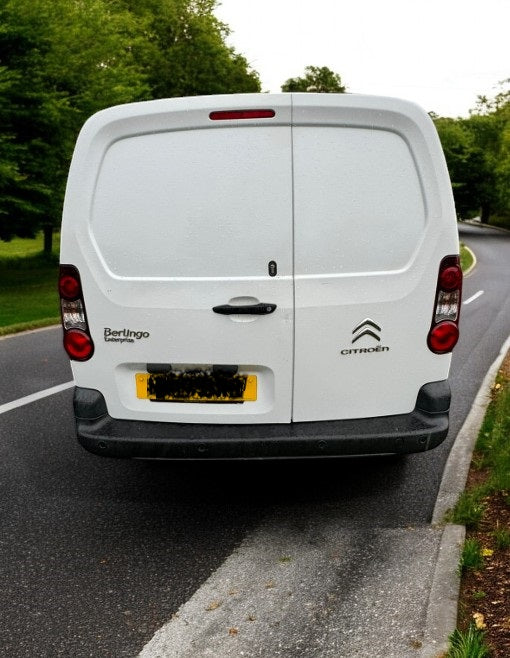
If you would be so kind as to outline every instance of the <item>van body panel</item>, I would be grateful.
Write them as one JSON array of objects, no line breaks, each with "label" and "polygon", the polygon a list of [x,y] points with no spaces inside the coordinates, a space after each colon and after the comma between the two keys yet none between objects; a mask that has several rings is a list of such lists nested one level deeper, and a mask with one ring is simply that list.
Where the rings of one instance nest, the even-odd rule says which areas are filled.
[{"label": "van body panel", "polygon": [[[451,356],[434,354],[426,347],[441,258],[458,252],[455,211],[446,167],[435,129],[429,117],[413,104],[393,99],[341,94],[252,94],[160,100],[114,107],[92,116],[80,132],[71,166],[63,214],[61,260],[79,269],[94,355],[89,361],[71,363],[78,388],[97,391],[104,399],[111,422],[162,423],[207,426],[273,426],[401,416],[412,414],[422,386],[447,379]],[[136,375],[148,372],[151,363],[177,372],[208,371],[225,365],[257,378],[257,400],[241,402],[156,402],[137,396]],[[251,306],[262,303],[277,306],[268,314],[218,314],[214,306]],[[275,115],[256,118],[211,118],[212,111],[270,109]]]},{"label": "van body panel", "polygon": [[[112,417],[180,422],[291,422],[293,347],[293,288],[291,142],[289,99],[262,99],[279,108],[279,124],[261,125],[255,120],[239,129],[210,121],[209,111],[218,107],[202,101],[201,120],[180,103],[156,103],[157,114],[136,114],[146,106],[126,106],[124,119],[114,117],[109,133],[102,127],[95,136],[88,130],[89,144],[82,149],[83,161],[72,164],[78,168],[98,167],[85,207],[65,207],[79,231],[76,242],[87,263],[83,266],[77,253],[73,261],[84,274],[82,278],[96,353],[93,362],[73,364],[76,376],[86,387],[100,380]],[[136,397],[135,374],[147,370],[147,363],[161,363],[190,368],[224,365],[238,365],[239,372],[258,376],[258,400],[241,404],[187,403],[156,404]],[[276,305],[275,312],[266,316],[218,315],[211,310],[221,304],[246,303],[268,302]],[[268,277],[268,263],[277,262],[278,277]],[[142,338],[125,339],[130,332],[149,334]],[[107,110],[101,115],[107,125],[111,118]],[[102,149],[98,148],[99,135],[106,137]]]},{"label": "van body panel", "polygon": [[[439,259],[437,246],[447,243],[457,250],[451,203],[438,204],[440,183],[436,166],[424,138],[428,125],[419,117],[397,115],[394,107],[371,109],[369,104],[353,113],[350,106],[339,112],[331,101],[301,96],[293,117],[295,306],[294,384],[293,421],[327,420],[408,413],[414,408],[416,396],[424,381],[446,378],[450,363],[449,354],[443,359],[431,353],[426,342],[431,310],[422,301],[434,296]],[[366,325],[371,332],[361,336],[354,330],[367,319],[377,326]]]}]

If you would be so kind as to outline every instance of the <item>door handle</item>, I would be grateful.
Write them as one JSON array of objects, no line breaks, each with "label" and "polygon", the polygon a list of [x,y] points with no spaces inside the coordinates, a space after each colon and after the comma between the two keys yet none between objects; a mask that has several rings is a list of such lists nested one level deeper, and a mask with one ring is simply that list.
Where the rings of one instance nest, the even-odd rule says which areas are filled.
[{"label": "door handle", "polygon": [[216,313],[226,315],[240,314],[263,315],[272,313],[277,308],[277,304],[267,303],[255,303],[257,304],[245,305],[230,305],[228,304],[215,306],[212,310]]}]

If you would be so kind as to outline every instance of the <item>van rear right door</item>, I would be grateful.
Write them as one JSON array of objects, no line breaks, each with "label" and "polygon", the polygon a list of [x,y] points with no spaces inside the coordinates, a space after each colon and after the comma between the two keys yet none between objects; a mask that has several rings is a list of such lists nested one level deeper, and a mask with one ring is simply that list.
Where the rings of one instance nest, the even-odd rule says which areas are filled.
[{"label": "van rear right door", "polygon": [[456,221],[450,191],[441,190],[444,161],[428,146],[438,140],[431,122],[417,107],[391,99],[375,99],[345,96],[340,102],[327,96],[293,96],[293,144],[295,328],[293,421],[309,421],[373,417],[407,413],[414,409],[418,392],[423,383],[447,379],[450,355],[432,355],[427,345],[439,264],[442,256],[457,252]]}]

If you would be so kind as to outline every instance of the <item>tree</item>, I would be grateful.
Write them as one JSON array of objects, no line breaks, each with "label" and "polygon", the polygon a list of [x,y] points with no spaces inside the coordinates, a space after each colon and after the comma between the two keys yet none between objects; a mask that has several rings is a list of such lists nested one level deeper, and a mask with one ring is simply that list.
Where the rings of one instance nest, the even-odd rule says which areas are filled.
[{"label": "tree", "polygon": [[306,66],[304,77],[290,78],[280,87],[283,92],[309,92],[332,93],[346,93],[346,88],[342,83],[340,75],[333,72],[328,67]]},{"label": "tree", "polygon": [[[15,232],[9,218],[20,216],[24,217],[37,216],[37,206],[33,198],[37,191],[37,186],[31,185],[20,171],[21,164],[26,157],[26,149],[16,142],[13,123],[16,108],[11,105],[14,89],[19,83],[18,76],[4,67],[0,67],[0,116],[2,120],[2,133],[0,133],[0,197],[2,201],[0,208],[0,239],[5,240],[11,239]],[[21,223],[18,227],[18,233],[30,238],[31,230],[25,224]]]},{"label": "tree", "polygon": [[510,92],[502,91],[493,99],[479,96],[477,106],[467,119],[453,119],[436,117],[434,121],[440,137],[450,173],[457,210],[461,217],[468,217],[479,213],[482,223],[488,223],[495,214],[503,221],[510,216]]},{"label": "tree", "polygon": [[485,189],[490,186],[491,174],[486,162],[483,150],[477,144],[467,120],[437,117],[435,122],[448,166],[457,213],[460,218],[468,218],[480,213],[482,203],[487,202]]},{"label": "tree", "polygon": [[0,211],[0,239],[11,239],[14,235],[32,236],[42,228],[45,234],[45,251],[51,251],[51,238],[54,227],[59,226],[66,179],[75,140],[81,126],[88,116],[108,106],[134,101],[173,96],[220,93],[260,91],[259,79],[244,58],[225,44],[229,29],[212,14],[216,0],[1,0],[0,5]]},{"label": "tree", "polygon": [[0,184],[1,238],[8,239],[14,235],[31,236],[42,227],[45,233],[45,249],[51,251],[51,237],[54,227],[59,224],[66,177],[75,139],[81,125],[88,115],[106,106],[149,96],[149,90],[143,73],[137,65],[130,50],[131,40],[137,37],[136,24],[128,13],[112,13],[104,1],[70,2],[66,0],[7,0],[0,9],[0,88],[3,96],[0,105],[0,121],[5,131],[3,138],[2,168],[9,170],[10,154],[17,153],[17,167]]},{"label": "tree", "polygon": [[147,74],[153,98],[251,92],[260,92],[260,81],[257,73],[250,68],[245,58],[226,45],[225,41],[229,33],[228,27],[216,18],[213,12],[217,4],[216,0],[121,0],[123,5],[145,24],[145,40],[137,50],[137,56]]}]

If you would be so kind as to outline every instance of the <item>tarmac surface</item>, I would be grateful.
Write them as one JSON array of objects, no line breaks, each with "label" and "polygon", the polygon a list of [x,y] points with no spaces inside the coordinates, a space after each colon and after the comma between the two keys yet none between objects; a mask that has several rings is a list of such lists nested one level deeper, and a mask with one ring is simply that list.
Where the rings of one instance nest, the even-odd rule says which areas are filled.
[{"label": "tarmac surface", "polygon": [[281,657],[440,658],[448,648],[448,637],[456,627],[459,586],[460,582],[458,568],[465,532],[464,526],[444,524],[444,517],[464,489],[478,432],[490,399],[490,387],[510,346],[510,337],[484,378],[470,412],[456,438],[445,467],[430,525],[404,528],[340,528],[333,518],[303,516],[299,522],[281,518],[273,519],[248,536],[242,544],[157,633],[140,654],[138,658],[245,657]]},{"label": "tarmac surface", "polygon": [[444,513],[462,491],[494,367],[476,397],[481,382],[510,330],[508,284],[510,235],[463,225],[461,235],[480,257],[475,273],[465,281],[461,338],[452,362],[451,381],[453,394],[449,437],[435,450],[403,458],[263,463],[154,463],[100,459],[83,451],[75,442],[72,412],[72,377],[57,328],[0,339],[0,426],[2,539],[0,543],[0,597],[4,602],[0,632],[0,654],[20,658],[31,656],[115,657],[152,656],[269,656],[361,658],[407,657],[430,658],[439,655],[455,625],[458,590],[457,569],[464,528],[442,524]]},{"label": "tarmac surface", "polygon": [[475,441],[489,398],[490,386],[510,346],[509,338],[487,374],[447,462],[431,526],[402,528],[340,529],[333,518],[328,522],[307,518],[301,523],[282,518],[257,528],[139,653],[140,658],[259,657],[279,656],[289,658],[311,656],[332,657],[437,658],[447,650],[449,636],[456,626],[459,585],[458,566],[465,533],[463,526],[442,524],[444,515],[464,489]]}]

